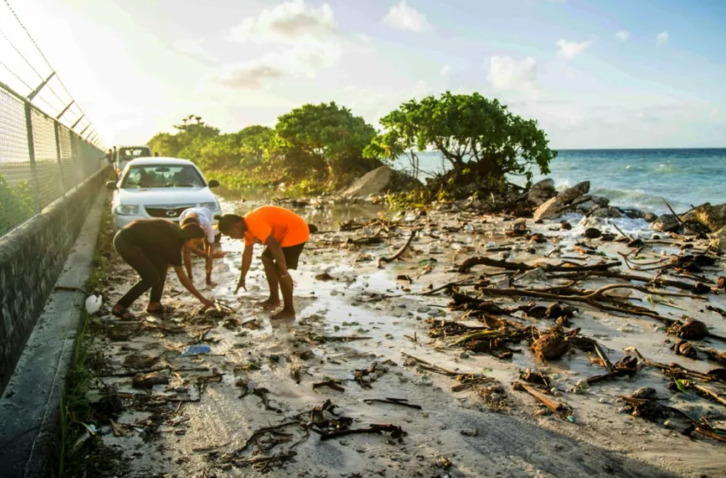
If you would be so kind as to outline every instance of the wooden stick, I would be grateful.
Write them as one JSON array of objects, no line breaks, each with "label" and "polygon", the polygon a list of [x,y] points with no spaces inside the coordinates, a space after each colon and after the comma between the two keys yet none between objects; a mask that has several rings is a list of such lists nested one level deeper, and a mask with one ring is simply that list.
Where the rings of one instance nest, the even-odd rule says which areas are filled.
[{"label": "wooden stick", "polygon": [[530,265],[525,263],[502,261],[481,256],[467,259],[459,266],[458,273],[467,273],[471,267],[478,265],[483,265],[505,269],[521,271],[526,270],[532,270],[538,268],[542,269],[547,272],[578,272],[600,270],[605,270],[620,265],[620,261],[607,262],[586,266],[566,266],[562,264],[555,265],[544,263],[539,263],[535,265]]},{"label": "wooden stick", "polygon": [[382,262],[390,262],[398,259],[409,246],[412,242],[418,230],[419,229],[413,229],[407,241],[396,253],[391,256],[382,256],[377,259],[377,268],[382,268]]},{"label": "wooden stick", "polygon": [[663,200],[665,204],[669,210],[675,217],[676,219],[682,227],[685,224],[675,212],[670,205],[664,198]]},{"label": "wooden stick", "polygon": [[614,373],[614,367],[605,353],[601,348],[597,342],[598,341],[594,341],[593,344],[595,350],[600,359],[603,361],[605,367],[610,373]]},{"label": "wooden stick", "polygon": [[546,406],[561,417],[564,418],[572,413],[572,409],[565,404],[551,399],[542,392],[533,387],[521,382],[515,381],[512,385],[514,390],[522,391],[523,390]]}]

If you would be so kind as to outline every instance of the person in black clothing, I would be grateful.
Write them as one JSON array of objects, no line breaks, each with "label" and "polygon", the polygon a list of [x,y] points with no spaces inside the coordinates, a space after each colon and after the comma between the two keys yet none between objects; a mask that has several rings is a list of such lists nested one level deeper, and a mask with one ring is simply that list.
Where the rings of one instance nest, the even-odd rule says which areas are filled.
[{"label": "person in black clothing", "polygon": [[114,239],[114,247],[124,260],[136,270],[141,278],[112,308],[112,315],[128,320],[135,316],[127,309],[143,294],[151,288],[150,299],[146,311],[152,314],[163,315],[171,310],[164,306],[160,302],[164,287],[168,266],[172,266],[183,286],[204,304],[205,308],[214,306],[214,302],[202,296],[187,276],[182,266],[182,248],[196,249],[205,237],[205,231],[197,224],[192,223],[181,226],[163,219],[136,220],[118,231]]}]

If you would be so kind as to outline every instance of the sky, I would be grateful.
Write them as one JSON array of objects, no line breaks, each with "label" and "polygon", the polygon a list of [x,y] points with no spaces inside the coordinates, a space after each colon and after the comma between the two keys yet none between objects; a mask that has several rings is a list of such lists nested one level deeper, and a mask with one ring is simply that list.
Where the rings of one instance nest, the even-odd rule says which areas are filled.
[{"label": "sky", "polygon": [[[502,101],[516,114],[537,120],[554,148],[629,148],[726,147],[726,2],[719,0],[446,0],[369,0],[364,2],[348,0],[206,0],[7,0],[33,37],[106,146],[144,143],[156,132],[169,131],[187,114],[198,115],[224,132],[233,132],[256,123],[274,127],[277,117],[303,104],[336,101],[378,128],[378,119],[406,101],[448,91],[466,94],[474,92]],[[6,70],[0,67],[0,81],[23,88]],[[38,60],[37,75],[26,83],[33,85],[50,70]],[[8,19],[8,11],[0,1],[0,29]],[[6,65],[21,71],[23,64],[7,61]],[[66,121],[74,120],[79,111],[69,112]],[[0,58],[11,58],[3,52],[0,37]],[[24,50],[19,36],[14,44]]]}]

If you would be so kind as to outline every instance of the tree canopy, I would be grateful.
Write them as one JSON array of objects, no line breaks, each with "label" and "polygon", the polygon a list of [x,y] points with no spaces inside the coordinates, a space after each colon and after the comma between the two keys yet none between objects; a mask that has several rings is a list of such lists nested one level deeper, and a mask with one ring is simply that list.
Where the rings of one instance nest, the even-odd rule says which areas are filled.
[{"label": "tree canopy", "polygon": [[333,184],[337,183],[345,173],[362,168],[371,169],[372,161],[363,158],[363,150],[376,135],[376,130],[361,117],[353,115],[349,109],[337,106],[335,102],[316,105],[307,104],[279,117],[275,128],[276,136],[275,143],[279,152],[286,161],[294,161],[309,167],[324,168],[323,177]]},{"label": "tree canopy", "polygon": [[388,157],[395,158],[403,154],[415,157],[416,151],[438,150],[451,165],[455,176],[461,177],[463,172],[476,173],[468,176],[472,180],[486,180],[492,185],[502,185],[506,180],[506,175],[522,175],[531,183],[532,169],[535,165],[544,174],[549,173],[549,162],[556,156],[556,152],[549,149],[546,134],[538,128],[536,120],[528,120],[513,114],[496,99],[490,100],[477,93],[466,95],[447,92],[438,97],[430,96],[418,101],[414,99],[404,103],[379,121],[386,131],[377,137],[366,151],[368,155],[382,154]]}]

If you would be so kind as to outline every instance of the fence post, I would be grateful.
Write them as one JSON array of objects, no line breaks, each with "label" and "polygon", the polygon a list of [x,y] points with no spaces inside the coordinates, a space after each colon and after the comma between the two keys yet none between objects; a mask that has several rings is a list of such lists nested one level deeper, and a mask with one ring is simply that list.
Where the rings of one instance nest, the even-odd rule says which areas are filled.
[{"label": "fence post", "polygon": [[33,192],[34,206],[34,213],[39,213],[41,209],[39,184],[36,167],[34,141],[32,121],[32,106],[29,100],[24,101],[26,124],[26,128],[28,144],[28,153],[31,170],[31,187]]},{"label": "fence post", "polygon": [[59,170],[59,179],[63,193],[64,195],[68,190],[64,176],[63,171],[62,153],[61,149],[60,132],[60,126],[59,122],[55,119],[54,124],[55,141],[56,149],[56,157]]}]

